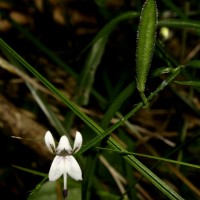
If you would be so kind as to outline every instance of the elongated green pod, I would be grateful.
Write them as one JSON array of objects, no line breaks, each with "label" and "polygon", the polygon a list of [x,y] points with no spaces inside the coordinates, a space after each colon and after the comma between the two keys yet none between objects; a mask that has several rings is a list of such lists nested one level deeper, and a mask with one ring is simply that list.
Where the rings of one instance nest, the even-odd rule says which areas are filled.
[{"label": "elongated green pod", "polygon": [[150,67],[156,39],[157,18],[157,9],[156,2],[153,0],[147,0],[144,4],[141,12],[139,26],[137,38],[136,62],[136,74],[137,72],[136,78],[138,91],[144,95],[145,87],[146,82],[148,73]]}]

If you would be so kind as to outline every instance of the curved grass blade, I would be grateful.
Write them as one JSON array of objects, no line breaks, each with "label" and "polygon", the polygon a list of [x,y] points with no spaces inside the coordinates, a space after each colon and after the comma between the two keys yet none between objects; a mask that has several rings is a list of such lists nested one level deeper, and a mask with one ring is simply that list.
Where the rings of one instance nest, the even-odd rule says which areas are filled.
[{"label": "curved grass blade", "polygon": [[162,67],[157,69],[156,69],[152,72],[151,77],[154,77],[152,78],[157,77],[163,74],[173,73],[173,70],[175,70],[171,67]]},{"label": "curved grass blade", "polygon": [[94,43],[100,38],[106,34],[107,35],[109,35],[113,30],[117,24],[121,23],[120,22],[125,20],[134,18],[139,17],[139,13],[131,11],[130,12],[126,12],[118,16],[113,19],[102,28],[99,32],[94,38],[87,46],[82,52],[82,53],[84,52]]},{"label": "curved grass blade", "polygon": [[174,83],[176,83],[180,85],[185,85],[189,86],[200,87],[200,81],[174,81]]},{"label": "curved grass blade", "polygon": [[200,31],[200,25],[199,21],[191,20],[174,19],[173,19],[169,19],[165,20],[162,20],[158,22],[158,26],[161,27],[165,26],[166,27],[174,28],[183,29],[193,29],[197,31]]},{"label": "curved grass blade", "polygon": [[56,130],[57,132],[60,136],[65,135],[67,136],[70,142],[72,142],[71,139],[71,138],[67,132],[66,131],[64,127],[56,115],[53,111],[51,107],[38,91],[31,85],[28,83],[26,83],[27,86],[31,92],[34,98],[38,104],[41,109],[49,120],[52,125]]},{"label": "curved grass blade", "polygon": [[89,53],[84,66],[81,74],[79,79],[78,88],[75,98],[76,102],[80,105],[87,105],[89,101],[89,97],[91,92],[92,86],[95,79],[95,75],[97,68],[99,65],[104,52],[105,46],[107,42],[108,36],[108,34],[107,34],[98,39],[92,46],[91,50]]},{"label": "curved grass blade", "polygon": [[115,99],[104,115],[104,116],[101,122],[101,127],[104,129],[106,129],[108,126],[110,122],[110,121],[115,114],[119,109],[120,107],[129,96],[134,92],[135,88],[135,83],[133,82],[127,86]]},{"label": "curved grass blade", "polygon": [[[198,70],[199,69],[195,68],[192,69],[188,67],[186,68],[187,67],[183,68],[182,73],[181,73],[184,77],[186,80],[187,81],[191,81],[192,79],[192,82],[196,82],[198,85],[198,81],[199,83],[200,81],[198,74]],[[200,92],[200,88],[198,86],[194,87],[196,86],[193,86],[196,91]],[[188,82],[187,84],[189,85]]]},{"label": "curved grass blade", "polygon": [[191,67],[195,68],[200,69],[200,60],[191,60],[187,65],[187,67]]},{"label": "curved grass blade", "polygon": [[160,41],[156,41],[156,49],[162,57],[163,61],[164,59],[165,61],[166,62],[168,67],[175,68],[176,68],[177,64],[178,65],[177,61],[170,56],[165,50],[163,45]]},{"label": "curved grass blade", "polygon": [[112,151],[123,155],[123,154],[128,155],[135,155],[135,156],[147,158],[161,161],[166,162],[177,164],[189,167],[200,169],[200,165],[197,165],[193,164],[180,161],[173,160],[165,158],[161,158],[161,157],[154,156],[143,154],[131,152],[127,152],[125,153],[121,151],[113,149],[104,148],[100,147],[96,147],[96,149],[99,149],[108,151]]},{"label": "curved grass blade", "polygon": [[33,174],[44,177],[47,177],[47,174],[33,170],[19,166],[15,165],[12,165],[12,167],[13,167],[20,170]]},{"label": "curved grass blade", "polygon": [[91,195],[92,191],[91,188],[93,188],[94,181],[95,177],[94,172],[95,174],[95,170],[97,166],[98,161],[97,163],[98,156],[97,156],[98,154],[95,155],[91,154],[87,156],[85,169],[84,174],[82,188],[82,200],[89,200],[91,199]]}]

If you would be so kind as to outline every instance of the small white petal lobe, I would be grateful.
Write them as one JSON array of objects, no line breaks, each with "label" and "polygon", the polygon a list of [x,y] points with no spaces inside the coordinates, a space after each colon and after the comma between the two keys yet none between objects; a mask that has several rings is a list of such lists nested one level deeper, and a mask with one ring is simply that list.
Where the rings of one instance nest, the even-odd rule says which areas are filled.
[{"label": "small white petal lobe", "polygon": [[60,140],[56,150],[56,153],[59,154],[63,151],[65,151],[69,153],[70,155],[72,152],[72,148],[67,137],[64,135],[60,138]]},{"label": "small white petal lobe", "polygon": [[75,141],[74,142],[73,151],[74,153],[78,152],[82,145],[83,140],[82,137],[81,133],[77,131],[76,132]]},{"label": "small white petal lobe", "polygon": [[50,131],[47,131],[45,135],[45,139],[44,137],[45,143],[50,152],[55,153],[55,142],[53,137]]}]

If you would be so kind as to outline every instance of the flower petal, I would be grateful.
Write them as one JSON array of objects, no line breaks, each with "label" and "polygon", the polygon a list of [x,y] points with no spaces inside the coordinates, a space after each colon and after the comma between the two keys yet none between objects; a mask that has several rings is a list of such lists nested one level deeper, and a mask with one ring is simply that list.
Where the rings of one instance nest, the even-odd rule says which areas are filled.
[{"label": "flower petal", "polygon": [[73,151],[74,153],[78,152],[82,145],[83,140],[82,137],[81,133],[77,131],[76,130],[76,134],[74,144]]},{"label": "flower petal", "polygon": [[49,175],[49,179],[50,181],[54,181],[58,179],[64,172],[65,174],[67,170],[66,163],[67,165],[65,157],[61,156],[55,156],[55,157],[50,168]]},{"label": "flower petal", "polygon": [[78,163],[74,157],[72,156],[66,156],[66,162],[67,162],[66,166],[67,172],[73,179],[78,180],[82,180],[82,172],[80,167]]},{"label": "flower petal", "polygon": [[44,138],[45,143],[50,152],[55,153],[55,142],[53,137],[50,131],[47,131]]},{"label": "flower petal", "polygon": [[67,137],[64,135],[60,138],[60,139],[59,143],[57,147],[56,152],[58,154],[63,153],[61,152],[65,151],[70,154],[72,153],[72,148]]}]

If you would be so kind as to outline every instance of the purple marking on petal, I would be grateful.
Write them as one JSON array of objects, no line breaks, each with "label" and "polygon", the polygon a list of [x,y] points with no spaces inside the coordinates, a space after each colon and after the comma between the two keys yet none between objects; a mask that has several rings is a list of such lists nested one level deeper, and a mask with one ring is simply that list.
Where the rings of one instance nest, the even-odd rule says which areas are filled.
[{"label": "purple marking on petal", "polygon": [[67,198],[68,194],[68,190],[67,189],[63,189],[63,195],[64,199]]}]

